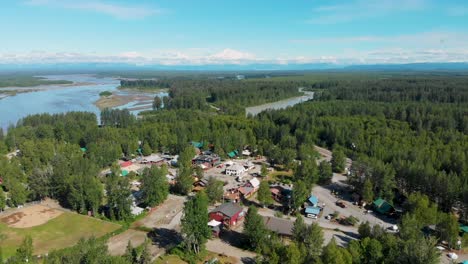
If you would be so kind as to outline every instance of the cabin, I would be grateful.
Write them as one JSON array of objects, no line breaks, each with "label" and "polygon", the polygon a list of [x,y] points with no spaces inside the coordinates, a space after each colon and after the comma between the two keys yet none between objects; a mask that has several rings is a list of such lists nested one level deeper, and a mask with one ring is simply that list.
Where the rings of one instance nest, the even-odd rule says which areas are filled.
[{"label": "cabin", "polygon": [[207,185],[208,181],[207,179],[202,179],[194,183],[194,186],[193,191],[198,192],[205,189],[206,185]]},{"label": "cabin", "polygon": [[321,210],[321,208],[319,207],[307,206],[304,211],[306,216],[306,217],[316,219],[319,217]]},{"label": "cabin", "polygon": [[125,168],[131,166],[133,164],[132,161],[125,161],[121,163],[120,164],[121,168]]},{"label": "cabin", "polygon": [[233,158],[237,157],[239,153],[238,150],[233,150],[235,151],[230,151],[232,152],[227,153],[228,157],[232,159]]},{"label": "cabin", "polygon": [[394,207],[385,200],[380,198],[373,202],[373,206],[374,208],[378,213],[386,215],[387,214],[391,214],[396,211],[395,210]]},{"label": "cabin", "polygon": [[279,185],[273,185],[275,186],[270,186],[270,191],[274,200],[280,203],[289,203],[291,199],[292,195],[292,190]]},{"label": "cabin", "polygon": [[246,184],[238,189],[240,193],[245,197],[243,198],[247,198],[254,194],[259,188],[260,183],[258,179],[256,178],[252,178],[254,179],[249,180]]},{"label": "cabin", "polygon": [[236,176],[238,177],[243,175],[246,171],[245,167],[239,164],[234,164],[228,167],[227,167],[225,171],[226,175],[232,176]]},{"label": "cabin", "polygon": [[161,157],[160,156],[155,154],[151,154],[150,156],[144,157],[141,159],[140,163],[143,164],[160,165],[164,163],[165,161],[165,159]]},{"label": "cabin", "polygon": [[312,207],[318,207],[319,205],[318,197],[317,197],[313,195],[312,195],[307,199],[309,200],[307,200],[310,205],[312,205]]},{"label": "cabin", "polygon": [[293,228],[294,222],[290,221],[290,220],[273,217],[268,216],[264,216],[263,219],[264,224],[267,229],[279,235],[279,236],[288,237],[292,237],[293,233]]},{"label": "cabin", "polygon": [[209,214],[210,221],[211,220],[215,220],[221,222],[227,227],[235,226],[240,221],[244,218],[245,214],[242,207],[235,203],[225,203],[217,207],[212,211]]},{"label": "cabin", "polygon": [[233,188],[228,190],[224,193],[223,198],[224,200],[229,202],[236,203],[240,201],[240,194],[239,189],[235,188]]},{"label": "cabin", "polygon": [[200,166],[205,169],[211,168],[216,166],[220,164],[220,158],[218,155],[214,154],[209,154],[211,155],[200,155],[193,159],[192,160],[192,165]]}]

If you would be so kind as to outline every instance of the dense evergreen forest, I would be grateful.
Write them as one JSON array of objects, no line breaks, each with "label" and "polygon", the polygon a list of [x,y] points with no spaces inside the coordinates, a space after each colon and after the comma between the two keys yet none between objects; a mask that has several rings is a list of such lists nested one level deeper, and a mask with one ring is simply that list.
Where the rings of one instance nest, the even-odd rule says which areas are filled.
[{"label": "dense evergreen forest", "polygon": [[0,75],[0,88],[5,87],[25,87],[42,85],[61,84],[69,84],[73,83],[71,81],[61,80],[48,80],[44,78],[40,77],[36,77],[27,75]]},{"label": "dense evergreen forest", "polygon": [[[316,144],[338,152],[342,151],[354,161],[349,180],[358,193],[384,198],[395,205],[404,205],[411,193],[418,192],[444,212],[456,211],[464,221],[468,216],[468,76],[405,76],[399,75],[386,78],[314,80],[293,81],[289,80],[178,80],[150,81],[149,87],[168,87],[170,96],[162,100],[155,111],[147,112],[138,119],[125,110],[106,110],[101,113],[102,126],[98,126],[96,115],[89,113],[45,114],[26,117],[4,134],[0,132],[0,153],[4,154],[18,150],[18,156],[9,160],[3,154],[0,158],[2,185],[0,192],[8,192],[8,204],[14,206],[47,196],[58,199],[62,205],[82,213],[99,212],[105,207],[104,190],[118,205],[122,198],[120,186],[128,186],[128,182],[122,182],[114,177],[107,180],[98,177],[101,168],[110,167],[119,158],[132,156],[140,146],[144,153],[163,152],[178,154],[184,151],[190,141],[210,142],[214,147],[214,151],[224,157],[228,152],[241,149],[247,145],[267,156],[272,164],[281,164],[295,171],[295,184],[310,186],[320,181],[319,169],[307,161]],[[397,256],[402,251],[409,253],[418,250],[429,256],[434,243],[410,232],[400,245],[389,236],[376,229],[367,232],[364,240],[354,244],[345,253],[332,244],[323,251],[355,260],[334,263],[361,263],[362,254],[371,254],[377,240],[385,239],[380,246],[380,254]],[[297,87],[304,87],[317,91],[317,101],[303,103],[283,110],[263,112],[254,118],[239,114],[243,107],[299,95]],[[281,247],[276,239],[270,239],[269,249],[260,250],[270,264],[288,249]],[[106,217],[125,220],[127,205],[119,206]],[[226,109],[225,111],[212,111],[207,104]],[[296,241],[298,248],[305,243],[298,237]],[[317,252],[309,258],[316,260],[321,253]],[[413,219],[415,213],[405,220],[410,224]],[[403,261],[394,263],[425,263],[421,262],[407,262]]]}]

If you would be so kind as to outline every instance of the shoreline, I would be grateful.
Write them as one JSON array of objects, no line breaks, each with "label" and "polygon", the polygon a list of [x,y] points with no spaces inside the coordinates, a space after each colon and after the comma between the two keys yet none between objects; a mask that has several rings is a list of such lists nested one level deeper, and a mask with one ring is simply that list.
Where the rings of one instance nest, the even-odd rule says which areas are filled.
[{"label": "shoreline", "polygon": [[153,89],[135,88],[131,88],[118,86],[117,89],[123,91],[130,91],[135,92],[135,91],[139,92],[152,93],[158,93],[165,92],[165,93],[169,92],[169,88],[163,88]]}]

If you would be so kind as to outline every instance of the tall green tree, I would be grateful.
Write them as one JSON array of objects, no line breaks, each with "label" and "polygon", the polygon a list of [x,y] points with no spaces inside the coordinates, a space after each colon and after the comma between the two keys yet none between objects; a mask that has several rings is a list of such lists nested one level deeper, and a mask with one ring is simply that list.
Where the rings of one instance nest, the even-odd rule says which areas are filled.
[{"label": "tall green tree", "polygon": [[336,244],[335,238],[331,238],[333,239],[323,248],[323,251],[321,257],[323,263],[347,264],[352,264],[352,257],[351,255],[346,249],[338,247]]},{"label": "tall green tree", "polygon": [[162,101],[161,97],[157,96],[156,95],[153,101],[153,105],[152,103],[153,110],[156,110],[161,109],[162,105]]},{"label": "tall green tree", "polygon": [[319,167],[319,182],[322,184],[328,184],[330,183],[333,176],[333,173],[332,168],[330,163],[325,160],[324,160],[320,162]]},{"label": "tall green tree", "polygon": [[247,212],[244,222],[244,234],[246,235],[250,248],[255,250],[259,250],[261,245],[265,240],[267,234],[265,226],[262,217],[258,214],[258,210],[255,206],[250,206]]},{"label": "tall green tree", "polygon": [[292,237],[295,242],[299,244],[303,244],[305,240],[305,235],[307,231],[307,226],[304,222],[303,216],[299,214],[296,218],[296,219],[293,226],[292,232],[293,236]]},{"label": "tall green tree", "polygon": [[308,195],[310,194],[310,190],[302,180],[299,180],[294,183],[292,193],[292,205],[295,210],[298,210],[303,204],[306,200]]},{"label": "tall green tree", "polygon": [[365,202],[370,203],[373,201],[374,197],[374,193],[372,183],[370,179],[366,179],[364,182],[363,188],[362,191],[362,198]]},{"label": "tall green tree", "polygon": [[448,243],[449,248],[453,248],[455,247],[458,236],[459,230],[459,226],[457,218],[453,215],[449,213],[440,213],[438,221],[438,223],[436,226],[437,230],[439,231],[441,240],[447,241]]},{"label": "tall green tree", "polygon": [[312,223],[307,229],[304,236],[304,244],[306,251],[306,256],[307,258],[310,262],[318,260],[320,256],[322,247],[324,240],[322,228],[316,223]]},{"label": "tall green tree", "polygon": [[0,212],[4,210],[6,205],[6,197],[4,192],[2,188],[1,187],[0,185]]},{"label": "tall green tree", "polygon": [[176,178],[176,183],[175,187],[177,192],[184,195],[189,193],[192,189],[194,180],[192,176],[193,173],[192,160],[195,155],[195,149],[191,146],[186,146],[182,152],[179,156],[178,163],[179,168],[178,170],[178,174]]},{"label": "tall green tree", "polygon": [[265,206],[266,205],[270,205],[274,203],[270,189],[269,183],[266,181],[261,181],[260,184],[257,194],[257,198],[260,203]]},{"label": "tall green tree", "polygon": [[125,177],[120,176],[114,173],[113,173],[106,177],[108,177],[106,181],[106,188],[107,202],[109,209],[109,218],[119,220],[124,220],[128,219],[131,215],[131,203],[132,205],[130,185],[128,179]]},{"label": "tall green tree", "polygon": [[169,193],[169,185],[166,176],[168,172],[167,168],[164,164],[161,168],[156,167],[158,166],[153,166],[144,170],[141,181],[142,185],[141,189],[143,193],[143,202],[147,205],[152,207],[160,204],[165,201]]},{"label": "tall green tree", "polygon": [[216,178],[212,176],[208,178],[208,181],[206,187],[206,192],[208,199],[211,204],[213,204],[222,200],[224,192],[223,187],[223,182],[216,179]]},{"label": "tall green tree", "polygon": [[211,235],[211,231],[207,224],[209,220],[208,215],[208,198],[204,192],[199,192],[192,198],[185,202],[184,210],[184,214],[182,220],[182,232],[184,239],[184,243],[188,251],[194,254],[199,254],[203,248],[207,240]]},{"label": "tall green tree", "polygon": [[346,158],[343,151],[340,149],[335,149],[337,150],[333,150],[331,161],[332,168],[333,172],[340,173],[341,173],[344,171],[346,162]]}]

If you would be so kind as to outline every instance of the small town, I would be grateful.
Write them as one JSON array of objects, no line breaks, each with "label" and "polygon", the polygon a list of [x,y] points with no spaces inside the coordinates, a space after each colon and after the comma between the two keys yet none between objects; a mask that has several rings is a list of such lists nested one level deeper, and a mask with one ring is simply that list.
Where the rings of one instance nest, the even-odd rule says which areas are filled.
[{"label": "small town", "polygon": [[0,28],[3,36],[0,48],[0,264],[435,264],[468,264],[468,0],[382,0],[275,1],[61,0],[3,1],[0,10]]}]

